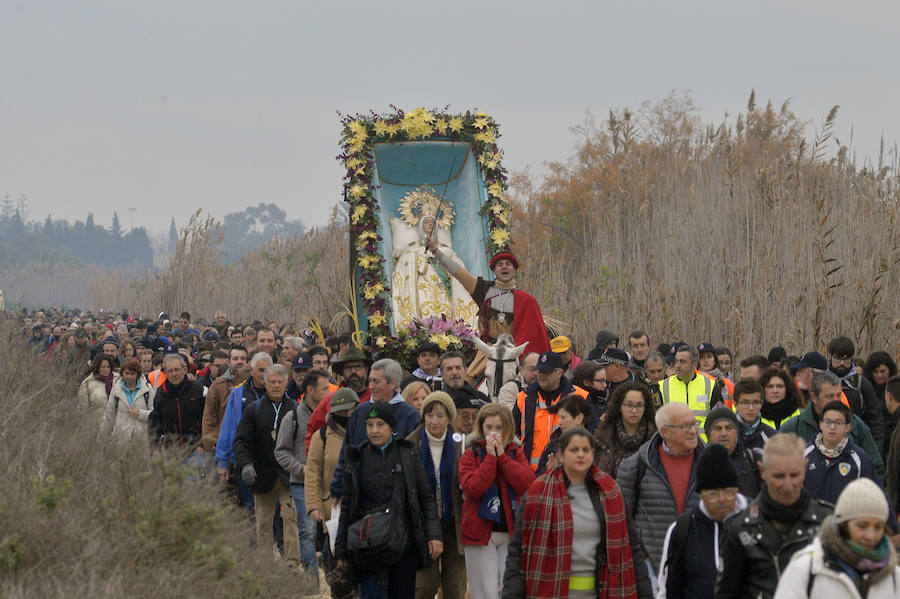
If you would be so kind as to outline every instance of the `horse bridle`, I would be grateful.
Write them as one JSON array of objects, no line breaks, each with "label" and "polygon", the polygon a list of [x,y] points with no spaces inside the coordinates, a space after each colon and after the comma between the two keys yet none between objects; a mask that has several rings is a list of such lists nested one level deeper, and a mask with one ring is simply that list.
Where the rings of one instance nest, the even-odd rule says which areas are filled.
[{"label": "horse bridle", "polygon": [[[491,397],[496,397],[499,393],[500,389],[504,382],[502,379],[503,364],[509,362],[517,362],[516,358],[509,359],[503,358],[494,358],[487,356],[487,361],[495,363],[494,372],[493,392],[492,392]],[[516,370],[518,371],[518,366]]]}]

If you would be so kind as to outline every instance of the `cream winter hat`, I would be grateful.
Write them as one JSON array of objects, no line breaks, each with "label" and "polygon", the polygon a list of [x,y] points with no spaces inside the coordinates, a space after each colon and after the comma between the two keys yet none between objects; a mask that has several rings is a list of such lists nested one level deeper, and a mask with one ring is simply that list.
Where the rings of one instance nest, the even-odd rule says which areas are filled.
[{"label": "cream winter hat", "polygon": [[859,518],[876,518],[887,521],[889,514],[889,509],[885,493],[878,485],[868,478],[861,478],[853,481],[840,493],[836,504],[834,514],[836,522],[840,523]]}]

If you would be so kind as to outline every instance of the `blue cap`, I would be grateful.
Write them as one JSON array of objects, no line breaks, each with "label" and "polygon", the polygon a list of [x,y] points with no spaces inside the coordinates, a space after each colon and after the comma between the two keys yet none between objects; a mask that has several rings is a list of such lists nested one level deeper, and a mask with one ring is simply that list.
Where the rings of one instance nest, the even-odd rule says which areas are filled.
[{"label": "blue cap", "polygon": [[312,359],[310,355],[306,353],[299,353],[294,359],[291,366],[292,370],[296,371],[303,370],[308,370],[312,368]]}]

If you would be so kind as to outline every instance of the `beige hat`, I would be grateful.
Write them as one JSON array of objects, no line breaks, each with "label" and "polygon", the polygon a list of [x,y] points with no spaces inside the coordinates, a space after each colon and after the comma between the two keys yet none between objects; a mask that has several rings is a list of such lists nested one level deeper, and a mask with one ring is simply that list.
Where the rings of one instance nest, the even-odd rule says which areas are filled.
[{"label": "beige hat", "polygon": [[840,523],[859,518],[876,518],[886,521],[889,515],[889,509],[885,493],[878,485],[868,478],[861,478],[853,481],[845,487],[839,496],[836,504],[834,514],[836,522]]},{"label": "beige hat", "polygon": [[425,414],[429,405],[435,402],[440,402],[444,407],[451,423],[455,420],[456,414],[456,408],[453,399],[446,392],[440,391],[435,391],[426,396],[421,407],[421,413]]}]

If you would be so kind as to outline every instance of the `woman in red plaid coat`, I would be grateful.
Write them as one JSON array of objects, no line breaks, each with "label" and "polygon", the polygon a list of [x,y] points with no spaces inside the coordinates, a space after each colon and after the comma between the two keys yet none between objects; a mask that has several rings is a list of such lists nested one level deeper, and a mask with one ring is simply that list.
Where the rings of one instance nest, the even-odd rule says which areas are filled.
[{"label": "woman in red plaid coat", "polygon": [[566,431],[560,438],[559,465],[531,484],[524,498],[509,548],[502,595],[503,599],[587,599],[604,598],[635,599],[652,596],[645,568],[634,568],[622,495],[614,480],[594,465],[593,437],[584,429],[579,427]]}]

